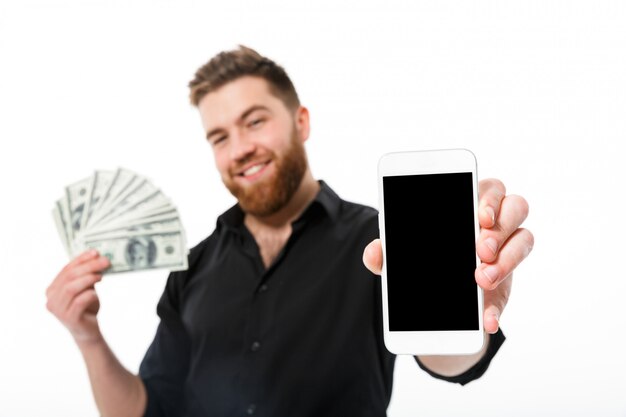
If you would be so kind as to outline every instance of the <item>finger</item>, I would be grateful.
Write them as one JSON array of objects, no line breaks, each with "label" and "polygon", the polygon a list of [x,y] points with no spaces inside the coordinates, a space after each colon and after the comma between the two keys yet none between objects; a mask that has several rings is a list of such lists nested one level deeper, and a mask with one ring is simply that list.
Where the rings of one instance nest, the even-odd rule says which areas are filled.
[{"label": "finger", "polygon": [[483,318],[483,324],[485,331],[492,334],[498,331],[501,315],[508,302],[512,285],[512,275],[509,275],[494,291],[484,291],[484,304],[485,306]]},{"label": "finger", "polygon": [[107,257],[103,256],[98,256],[98,257],[85,262],[76,266],[72,269],[69,269],[65,274],[62,280],[59,281],[59,286],[62,287],[67,283],[86,275],[97,273],[101,273],[105,270],[110,266],[110,261]]},{"label": "finger", "polygon": [[499,318],[501,313],[495,306],[491,306],[485,309],[484,314],[484,329],[487,333],[492,334],[497,333],[499,326]]},{"label": "finger", "polygon": [[93,288],[95,284],[102,279],[102,274],[93,273],[91,274],[87,274],[68,283],[59,292],[58,307],[59,305],[59,313],[62,314],[67,311],[74,299],[86,290]]},{"label": "finger", "polygon": [[100,273],[107,269],[110,265],[110,260],[105,256],[98,256],[97,258],[87,261],[77,266],[66,274],[67,276],[67,280],[70,281],[77,278],[87,274]]},{"label": "finger", "polygon": [[526,229],[521,228],[516,231],[502,247],[495,262],[493,263],[483,263],[476,269],[475,276],[477,283],[485,290],[493,290],[516,268],[523,259],[525,259],[532,250],[534,243],[534,237],[531,232]]},{"label": "finger", "polygon": [[62,281],[66,280],[68,273],[78,266],[92,259],[96,258],[98,254],[97,250],[93,249],[90,249],[85,251],[66,264],[48,287],[46,290],[46,296],[49,296],[52,291],[54,291],[56,286]]},{"label": "finger", "polygon": [[528,204],[523,197],[515,195],[510,195],[503,198],[500,208],[500,212],[495,226],[481,229],[477,245],[477,253],[483,262],[491,262],[496,258],[501,247],[520,226],[527,217],[529,209]]},{"label": "finger", "polygon": [[367,245],[364,251],[363,256],[363,262],[368,269],[373,273],[377,275],[381,275],[383,259],[382,252],[382,248],[380,239],[375,239]]},{"label": "finger", "polygon": [[88,274],[65,285],[50,293],[47,300],[46,307],[49,311],[62,320],[66,312],[68,306],[76,295],[86,288],[93,287],[95,283],[101,280],[102,276],[101,274]]},{"label": "finger", "polygon": [[63,269],[61,273],[68,271],[85,262],[98,257],[98,251],[94,249],[90,249],[85,251],[76,257],[67,264]]},{"label": "finger", "polygon": [[489,228],[494,226],[498,217],[501,202],[506,194],[506,189],[503,183],[496,179],[487,179],[479,181],[479,201],[478,214],[480,227]]},{"label": "finger", "polygon": [[[73,301],[71,305],[68,309],[66,317],[66,325],[70,327],[74,327],[80,321],[83,314],[92,304],[98,304],[99,300],[96,291],[93,289],[88,289],[77,296]],[[97,308],[93,310],[97,310]]]},{"label": "finger", "polygon": [[74,268],[68,269],[57,277],[53,283],[47,289],[46,294],[48,298],[55,298],[57,293],[64,288],[67,283],[85,275],[94,274],[100,274],[111,265],[108,258],[104,256],[97,256],[99,257],[78,264]]}]

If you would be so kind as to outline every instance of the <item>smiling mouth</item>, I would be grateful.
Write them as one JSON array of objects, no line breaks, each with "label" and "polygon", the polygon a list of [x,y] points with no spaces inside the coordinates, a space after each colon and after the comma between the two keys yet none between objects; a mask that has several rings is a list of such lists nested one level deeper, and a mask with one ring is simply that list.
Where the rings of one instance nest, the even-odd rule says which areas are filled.
[{"label": "smiling mouth", "polygon": [[237,176],[245,178],[254,178],[259,174],[269,165],[270,161],[266,161],[268,162],[263,162],[255,164],[249,167],[243,171],[237,174]]}]

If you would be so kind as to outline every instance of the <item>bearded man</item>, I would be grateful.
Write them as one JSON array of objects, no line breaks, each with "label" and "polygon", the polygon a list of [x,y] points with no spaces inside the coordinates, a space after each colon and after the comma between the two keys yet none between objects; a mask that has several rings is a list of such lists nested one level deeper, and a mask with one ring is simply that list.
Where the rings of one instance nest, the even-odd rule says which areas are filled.
[{"label": "bearded man", "polygon": [[[383,344],[380,282],[374,274],[380,274],[382,259],[376,209],[342,200],[325,182],[313,179],[303,143],[309,138],[309,112],[300,102],[293,84],[281,66],[250,49],[242,47],[218,54],[198,70],[189,85],[191,101],[197,107],[222,180],[239,202],[220,216],[212,234],[190,251],[189,270],[171,273],[157,308],[161,323],[136,375],[122,367],[100,333],[97,318],[99,301],[94,287],[109,264],[108,259],[91,250],[75,258],[60,272],[48,289],[48,308],[70,330],[85,360],[97,406],[102,416],[236,416],[240,415],[281,416],[385,416],[391,394],[395,356]],[[415,357],[419,366],[435,377],[462,384],[482,376],[504,339],[498,321],[510,292],[512,271],[526,257],[533,245],[532,233],[520,227],[529,209],[523,197],[505,195],[504,185],[495,179],[480,181],[479,217],[482,228],[476,249],[483,262],[476,270],[476,281],[485,291],[484,323],[486,344],[475,355]]]}]

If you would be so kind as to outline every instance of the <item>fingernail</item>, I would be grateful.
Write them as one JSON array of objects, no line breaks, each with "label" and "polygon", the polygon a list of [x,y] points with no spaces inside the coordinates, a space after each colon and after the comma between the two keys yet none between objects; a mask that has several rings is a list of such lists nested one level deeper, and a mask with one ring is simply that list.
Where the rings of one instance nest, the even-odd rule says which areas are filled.
[{"label": "fingernail", "polygon": [[495,334],[496,333],[498,328],[499,328],[499,319],[498,315],[495,314],[492,316],[495,322],[496,322],[496,326],[497,326],[495,330],[492,334]]},{"label": "fingernail", "polygon": [[491,237],[488,237],[484,242],[485,245],[495,254],[496,254],[498,245],[495,239]]},{"label": "fingernail", "polygon": [[88,255],[91,256],[95,256],[97,254],[97,250],[95,249],[89,249],[88,251]]},{"label": "fingernail", "polygon": [[495,212],[492,207],[488,206],[486,206],[485,209],[486,213],[487,213],[491,220],[492,224],[495,224]]},{"label": "fingernail", "polygon": [[483,269],[483,273],[491,283],[495,282],[498,276],[498,269],[496,266],[490,265],[492,266],[488,266]]}]

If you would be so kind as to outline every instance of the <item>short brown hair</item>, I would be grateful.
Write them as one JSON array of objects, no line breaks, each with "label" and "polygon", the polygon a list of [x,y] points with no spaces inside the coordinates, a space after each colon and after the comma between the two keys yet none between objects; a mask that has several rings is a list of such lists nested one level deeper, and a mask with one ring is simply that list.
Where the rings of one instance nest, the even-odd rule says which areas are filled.
[{"label": "short brown hair", "polygon": [[220,52],[196,71],[194,79],[189,82],[190,94],[190,101],[196,107],[203,97],[226,84],[244,76],[256,76],[266,80],[272,94],[283,101],[287,108],[294,110],[301,106],[296,90],[284,69],[273,61],[261,55],[254,50],[240,44],[238,49]]}]

